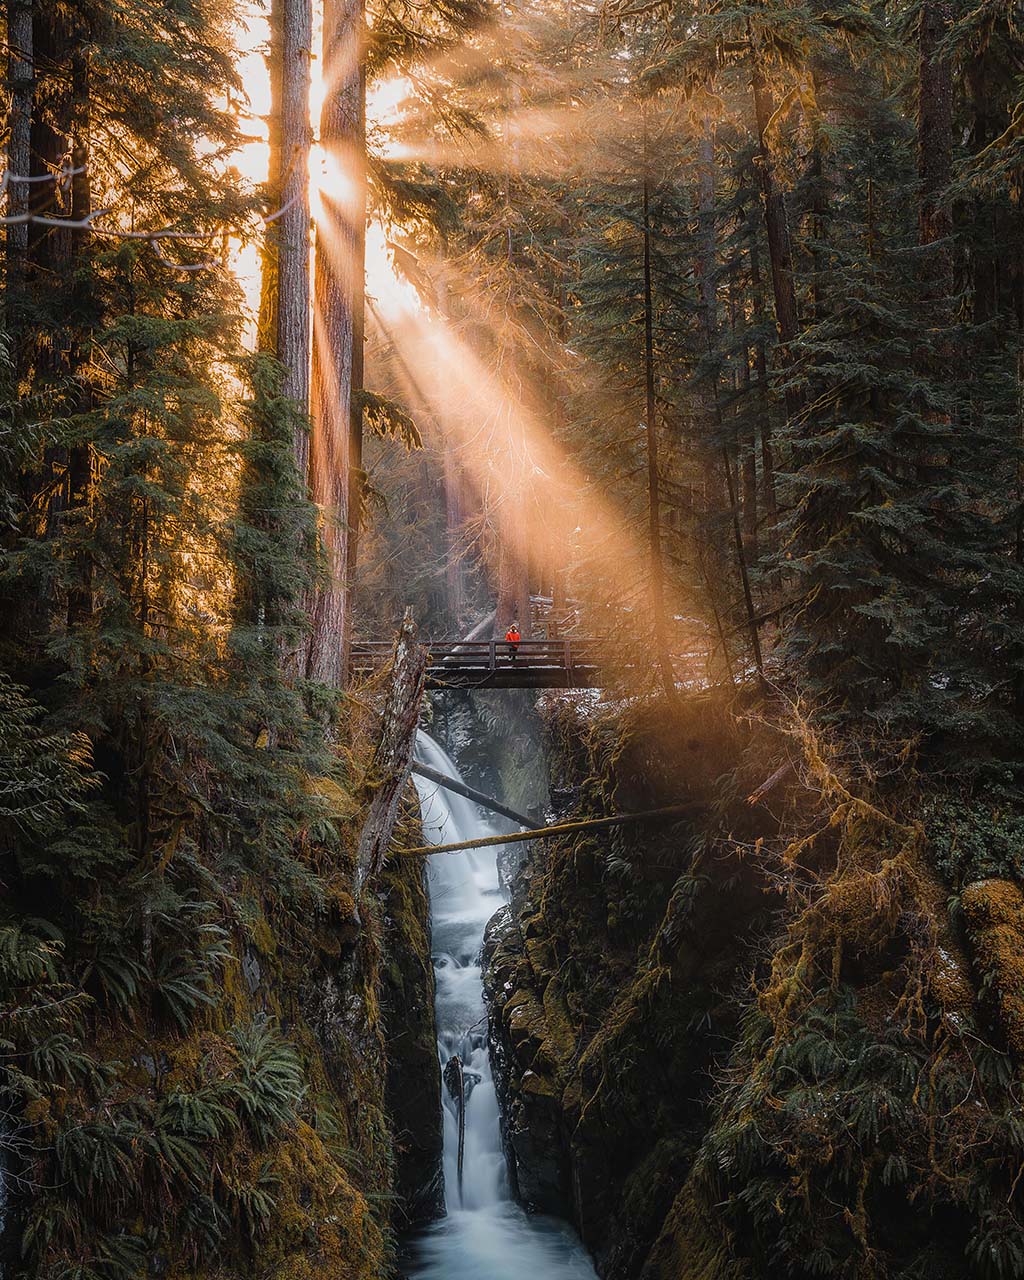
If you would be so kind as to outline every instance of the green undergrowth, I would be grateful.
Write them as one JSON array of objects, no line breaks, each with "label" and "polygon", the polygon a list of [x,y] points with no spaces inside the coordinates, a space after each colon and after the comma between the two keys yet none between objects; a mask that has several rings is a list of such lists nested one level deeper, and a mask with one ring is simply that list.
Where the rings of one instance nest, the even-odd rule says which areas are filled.
[{"label": "green undergrowth", "polygon": [[272,816],[276,834],[232,808],[195,810],[173,825],[157,856],[140,859],[109,787],[75,739],[37,733],[38,715],[17,690],[6,685],[7,699],[22,720],[21,797],[5,828],[5,902],[0,918],[0,972],[4,1009],[0,1024],[0,1139],[12,1193],[3,1241],[5,1274],[53,1280],[112,1280],[256,1277],[373,1280],[388,1274],[393,1251],[393,1139],[386,1101],[385,914],[393,946],[424,944],[421,919],[403,916],[404,883],[419,867],[395,861],[379,895],[367,895],[357,915],[351,892],[360,753],[340,754],[323,776],[293,770]]},{"label": "green undergrowth", "polygon": [[[782,930],[767,947],[765,969],[744,1012],[741,1033],[719,1085],[712,1122],[695,1159],[692,1190],[729,1228],[759,1275],[774,1267],[794,1276],[1015,1277],[1024,1274],[1024,1241],[1017,1192],[1024,1151],[1019,1050],[982,997],[995,962],[949,907],[947,827],[933,840],[927,819],[938,807],[915,794],[851,782],[839,775],[824,745],[805,723],[799,728],[807,785],[819,795],[818,821],[780,851],[787,897]],[[974,907],[994,897],[992,882],[974,882],[962,891],[976,922],[986,914]],[[1021,896],[1015,885],[999,896],[1010,899],[1001,922],[1012,924]]]}]

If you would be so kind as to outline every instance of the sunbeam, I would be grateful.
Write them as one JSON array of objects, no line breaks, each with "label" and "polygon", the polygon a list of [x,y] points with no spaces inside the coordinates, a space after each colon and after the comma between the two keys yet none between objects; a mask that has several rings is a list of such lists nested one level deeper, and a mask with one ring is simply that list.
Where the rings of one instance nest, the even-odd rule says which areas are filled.
[{"label": "sunbeam", "polygon": [[[616,505],[582,473],[538,414],[529,410],[435,311],[424,306],[374,307],[374,316],[395,351],[400,380],[411,404],[439,429],[446,449],[453,452],[488,516],[500,545],[544,576],[564,570],[570,559],[579,567],[601,565],[599,573],[580,573],[572,588],[598,612],[611,610],[619,625],[640,635],[646,631],[646,585],[649,567],[646,547]],[[681,600],[669,602],[674,617],[683,613]]]}]

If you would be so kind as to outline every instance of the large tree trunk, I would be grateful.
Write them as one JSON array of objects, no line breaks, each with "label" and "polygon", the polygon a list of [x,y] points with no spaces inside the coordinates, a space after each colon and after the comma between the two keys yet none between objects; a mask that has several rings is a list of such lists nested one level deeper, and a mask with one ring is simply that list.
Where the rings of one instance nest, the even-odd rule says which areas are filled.
[{"label": "large tree trunk", "polygon": [[648,483],[648,527],[650,574],[650,596],[653,619],[653,634],[655,653],[664,692],[669,699],[675,698],[675,678],[668,645],[661,524],[659,453],[657,418],[653,305],[652,234],[650,200],[651,189],[646,108],[642,106],[642,180],[641,185],[643,257],[644,351],[645,406]]},{"label": "large tree trunk", "polygon": [[[758,482],[755,431],[740,428],[737,452],[742,460],[742,507],[744,536],[750,558],[756,561],[758,554]],[[737,364],[734,389],[738,411],[749,410],[752,391],[750,367],[750,354],[746,321],[741,300],[737,299],[733,283],[730,283],[730,321]]]},{"label": "large tree trunk", "polygon": [[[268,163],[267,192],[271,211],[280,209],[283,174],[282,163],[284,58],[283,53],[283,37],[287,0],[271,0],[268,22],[269,33],[265,58],[269,81],[271,109],[267,118],[268,140]],[[257,329],[257,350],[277,354],[277,325],[279,294],[279,247],[280,223],[276,220],[268,225],[261,247],[261,287]]]},{"label": "large tree trunk", "polygon": [[767,358],[763,334],[764,316],[764,306],[759,254],[756,231],[752,229],[749,248],[751,292],[755,324],[759,331],[754,344],[754,360],[760,415],[760,432],[761,458],[765,505],[773,543],[775,539],[774,530],[777,520],[777,502],[775,482],[775,468],[770,411],[771,404],[768,385]]},{"label": "large tree trunk", "polygon": [[342,183],[328,182],[321,194],[323,209],[317,233],[314,284],[314,331],[312,373],[313,431],[310,454],[310,488],[320,510],[328,580],[314,601],[307,675],[316,681],[340,688],[345,682],[348,627],[349,540],[353,462],[353,415],[358,413],[358,380],[361,375],[362,314],[364,289],[365,202],[364,95],[363,54],[365,44],[363,0],[327,0],[324,17],[323,66],[329,88],[321,114],[321,143]]},{"label": "large tree trunk", "polygon": [[[73,222],[83,222],[92,212],[91,185],[89,170],[91,127],[90,57],[86,32],[80,29],[73,40],[71,57],[70,158],[73,171],[70,182],[70,212]],[[95,325],[97,292],[93,287],[91,266],[86,249],[89,232],[79,228],[69,234],[70,275],[74,282],[71,295],[75,321],[87,329]],[[80,443],[68,448],[67,467],[68,508],[82,513],[88,508],[92,483],[92,453],[90,444]],[[75,573],[68,587],[67,615],[69,627],[81,626],[90,617],[93,607],[93,565],[91,556],[81,552],[76,558]],[[76,407],[81,414],[90,411],[95,403],[94,391],[76,339],[68,345],[68,367],[74,378]]]},{"label": "large tree trunk", "polygon": [[[949,59],[939,56],[939,48],[949,29],[951,21],[951,11],[948,0],[925,0],[921,7],[919,39],[919,93],[918,138],[920,190],[919,205],[919,236],[922,246],[948,240],[952,230],[952,217],[947,195],[952,173],[952,74]],[[930,291],[936,298],[947,297],[952,293],[953,258],[951,245],[947,243],[936,250],[928,272],[931,285]]]},{"label": "large tree trunk", "polygon": [[[268,64],[271,87],[268,181],[269,217],[262,248],[258,349],[276,357],[282,367],[281,392],[295,407],[292,442],[297,475],[305,482],[309,468],[309,437],[311,341],[309,162],[312,136],[310,113],[312,14],[311,0],[271,0]],[[307,656],[302,646],[281,654],[284,668],[293,676],[304,676]]]},{"label": "large tree trunk", "polygon": [[[311,137],[310,103],[312,16],[309,0],[284,0],[286,7],[283,45],[282,146],[285,162],[281,186],[282,215],[279,220],[279,301],[277,331],[277,354],[284,368],[282,390],[305,415],[309,413],[311,342],[309,161]],[[309,436],[304,430],[296,438],[296,459],[301,476],[308,471]]]},{"label": "large tree trunk", "polygon": [[[698,186],[699,268],[701,310],[708,354],[714,358],[718,344],[717,298],[715,277],[716,249],[714,227],[714,188],[713,143],[710,121],[706,123],[700,146],[701,172]],[[719,439],[737,563],[752,651],[758,676],[763,681],[763,665],[759,634],[755,616],[746,554],[740,520],[740,506],[729,448],[724,436],[724,425],[717,376],[714,372],[708,395],[710,413]]]},{"label": "large tree trunk", "polygon": [[[7,72],[11,95],[7,166],[11,173],[27,178],[31,170],[31,128],[34,80],[33,63],[33,17],[31,0],[7,0]],[[9,308],[24,280],[29,230],[28,223],[11,224],[6,227],[7,289],[7,304]],[[29,211],[29,187],[28,182],[11,182],[8,187],[6,217],[24,217]]]},{"label": "large tree trunk", "polygon": [[[774,110],[774,104],[761,66],[760,51],[751,36],[751,80],[759,147],[758,167],[763,199],[763,208],[771,271],[777,325],[784,363],[789,359],[789,345],[798,333],[799,321],[795,288],[792,247],[784,194],[778,183],[767,132]],[[787,415],[792,419],[800,410],[800,398],[794,389],[786,391]]]},{"label": "large tree trunk", "polygon": [[[359,141],[354,162],[357,185],[357,221],[355,227],[355,257],[359,279],[353,294],[353,344],[350,406],[349,411],[349,463],[348,532],[346,578],[347,601],[352,601],[355,592],[365,483],[363,464],[363,408],[365,333],[365,239],[367,194],[366,190],[365,79],[361,76],[359,103]],[[351,622],[345,628],[343,659],[347,671]]]},{"label": "large tree trunk", "polygon": [[[46,180],[31,183],[25,203],[26,212],[81,221],[91,212],[90,178],[87,170],[90,128],[90,34],[84,14],[51,1],[31,6],[32,35],[28,37],[21,14],[21,40],[27,40],[32,57],[32,86],[21,85],[21,106],[30,110],[29,122],[18,121],[21,148],[27,126],[30,157],[28,175]],[[40,308],[42,318],[21,327],[20,361],[39,384],[57,388],[68,414],[86,414],[93,404],[88,370],[83,368],[82,334],[97,327],[98,294],[91,286],[89,265],[84,253],[89,234],[84,228],[29,223],[18,270]],[[60,539],[70,534],[69,511],[87,507],[91,482],[91,455],[88,443],[48,445],[44,459],[52,475],[45,517],[47,534]],[[57,577],[47,588],[53,593],[43,603],[51,626],[61,629],[84,620],[92,609],[92,563],[80,548],[66,552],[73,561],[73,572],[62,581]],[[56,179],[66,165],[73,172]]]}]

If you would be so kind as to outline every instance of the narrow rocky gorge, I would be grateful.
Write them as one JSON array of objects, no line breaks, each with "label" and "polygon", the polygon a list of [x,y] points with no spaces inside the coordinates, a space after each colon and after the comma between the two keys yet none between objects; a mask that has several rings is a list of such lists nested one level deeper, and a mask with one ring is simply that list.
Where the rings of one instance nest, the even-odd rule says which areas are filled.
[{"label": "narrow rocky gorge", "polygon": [[[948,920],[943,905],[946,888],[922,853],[928,839],[923,826],[897,823],[846,789],[808,739],[798,768],[792,741],[708,698],[665,707],[593,709],[556,701],[546,712],[548,750],[559,817],[648,807],[682,799],[698,804],[692,821],[549,840],[529,847],[512,879],[511,900],[489,922],[484,953],[490,1039],[510,1175],[524,1204],[573,1222],[604,1280],[768,1280],[780,1274],[810,1278],[831,1258],[879,1249],[901,1276],[957,1279],[991,1270],[974,1263],[994,1239],[999,1204],[1013,1203],[1021,1147],[1015,1075],[1020,1063],[1019,966],[1011,957],[1024,935],[1019,887],[1002,877],[964,881]],[[961,1172],[956,1153],[967,1134],[992,1154],[983,1179]],[[993,1204],[989,1219],[978,1218],[977,1196]]]},{"label": "narrow rocky gorge", "polygon": [[[742,987],[752,932],[768,907],[759,876],[726,856],[702,868],[695,856],[710,817],[699,814],[695,821],[543,843],[525,856],[514,878],[511,901],[490,922],[484,951],[491,1038],[502,1105],[504,1139],[518,1192],[526,1204],[573,1220],[603,1276],[623,1280],[640,1276],[702,1134],[713,1065],[736,1030],[736,991]],[[565,707],[549,721],[552,763],[565,815],[600,811],[601,804],[642,808],[686,799],[714,806],[713,785],[739,741],[723,741],[713,708],[696,706],[672,726],[637,723],[623,735],[620,724],[596,730]],[[683,738],[687,772],[676,771],[674,750]]]}]

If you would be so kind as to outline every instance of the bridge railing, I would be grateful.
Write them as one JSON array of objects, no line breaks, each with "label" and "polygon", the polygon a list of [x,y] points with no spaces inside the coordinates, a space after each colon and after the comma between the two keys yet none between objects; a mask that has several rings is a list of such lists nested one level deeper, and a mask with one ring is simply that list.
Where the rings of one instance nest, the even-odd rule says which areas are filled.
[{"label": "bridge railing", "polygon": [[[469,641],[436,641],[427,643],[431,667],[493,671],[513,665],[534,668],[555,668],[570,671],[575,667],[588,667],[596,665],[594,643],[576,639],[536,640],[523,640],[518,643],[516,655],[513,661],[510,642],[499,639]],[[354,671],[376,670],[390,658],[393,646],[390,642],[354,642],[351,651],[351,663]]]}]

